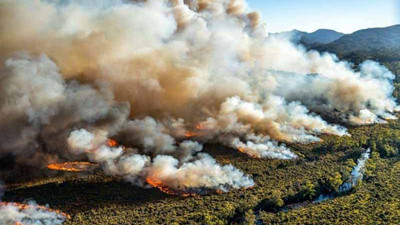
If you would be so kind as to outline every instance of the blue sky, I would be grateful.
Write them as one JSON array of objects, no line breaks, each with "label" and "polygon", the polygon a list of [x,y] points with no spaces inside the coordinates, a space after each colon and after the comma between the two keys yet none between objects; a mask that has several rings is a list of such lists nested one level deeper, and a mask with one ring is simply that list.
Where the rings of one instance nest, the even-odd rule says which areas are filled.
[{"label": "blue sky", "polygon": [[348,33],[364,28],[389,26],[395,24],[400,24],[400,0],[247,0],[251,10],[258,11],[262,14],[263,20],[267,27],[268,32],[273,32],[286,31],[294,29],[311,32],[321,28],[326,28]]}]

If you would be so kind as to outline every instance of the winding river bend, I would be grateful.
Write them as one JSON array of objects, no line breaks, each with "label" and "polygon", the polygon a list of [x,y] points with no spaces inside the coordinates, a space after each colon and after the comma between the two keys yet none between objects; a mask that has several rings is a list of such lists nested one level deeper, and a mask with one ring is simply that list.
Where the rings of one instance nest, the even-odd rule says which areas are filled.
[{"label": "winding river bend", "polygon": [[[357,185],[360,180],[362,180],[363,176],[364,170],[365,165],[370,156],[370,149],[369,149],[365,151],[357,161],[357,165],[353,167],[352,171],[350,175],[350,178],[342,184],[339,188],[338,194],[339,193],[345,193],[349,191],[355,186]],[[280,211],[286,212],[287,211],[293,209],[295,209],[306,206],[311,204],[318,203],[331,199],[332,199],[338,196],[337,193],[332,193],[330,194],[322,194],[317,197],[312,201],[308,201],[297,203],[292,204],[288,206],[283,207]]]},{"label": "winding river bend", "polygon": [[[350,178],[339,187],[339,189],[338,193],[344,193],[350,191],[353,187],[357,185],[360,180],[362,180],[363,176],[364,170],[365,165],[370,156],[370,149],[367,150],[367,151],[363,153],[359,159],[358,158],[357,164],[353,169],[351,173]],[[333,194],[321,194],[311,203],[317,203],[325,201],[331,199],[335,197]]]},{"label": "winding river bend", "polygon": [[[307,201],[296,203],[291,204],[283,207],[278,211],[282,212],[286,212],[293,209],[297,209],[311,204],[314,204],[326,201],[334,198],[339,196],[336,194],[339,193],[344,193],[349,192],[352,188],[356,186],[360,180],[362,180],[366,163],[370,157],[371,152],[368,148],[361,156],[357,161],[357,162],[356,166],[354,166],[350,175],[349,179],[342,184],[339,188],[339,189],[337,193],[323,194],[322,194],[317,197],[312,201]],[[261,211],[255,211],[254,213],[256,217],[256,223],[257,225],[261,225],[262,223],[261,219],[259,217],[259,212]]]}]

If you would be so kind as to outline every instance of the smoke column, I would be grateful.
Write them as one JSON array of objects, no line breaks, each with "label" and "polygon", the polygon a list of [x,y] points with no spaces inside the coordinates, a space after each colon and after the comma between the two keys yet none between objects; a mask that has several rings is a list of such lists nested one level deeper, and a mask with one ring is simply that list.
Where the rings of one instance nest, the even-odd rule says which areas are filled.
[{"label": "smoke column", "polygon": [[4,187],[2,182],[0,181],[0,224],[6,225],[25,224],[40,225],[47,224],[51,225],[62,224],[69,216],[66,214],[62,213],[40,206],[38,206],[35,202],[31,201],[24,205],[16,203],[9,203],[1,202],[1,199],[4,191]]},{"label": "smoke column", "polygon": [[[170,149],[168,149],[170,153],[181,153],[181,157],[174,158],[170,155],[161,154],[152,159],[149,156],[141,155],[139,151],[135,149],[124,150],[120,147],[110,147],[104,144],[105,140],[83,129],[73,131],[68,139],[68,142],[72,150],[76,153],[87,153],[91,160],[101,164],[105,172],[110,175],[118,175],[135,184],[144,185],[144,181],[148,179],[159,182],[166,186],[175,190],[181,190],[195,192],[202,192],[206,189],[217,189],[223,191],[227,191],[232,188],[252,187],[254,184],[253,180],[231,165],[221,166],[209,155],[205,153],[200,153],[193,157],[194,153],[202,150],[202,146],[196,142],[186,141],[180,143],[178,147],[170,145]],[[174,140],[169,136],[164,134],[160,138],[161,133],[156,131],[143,137],[145,142],[146,139],[150,144],[143,148],[148,150],[158,145],[163,145],[163,141],[166,139]],[[155,122],[148,118],[144,122],[152,122],[155,126]],[[94,149],[92,150],[87,152],[87,149]],[[139,121],[133,121],[140,123]]]},{"label": "smoke column", "polygon": [[[354,69],[350,63],[338,60],[335,55],[310,51],[292,43],[289,37],[267,35],[258,13],[248,11],[245,0],[160,0],[120,1],[114,0],[90,1],[0,0],[0,132],[0,155],[14,155],[16,164],[43,167],[48,163],[63,160],[89,159],[101,163],[107,173],[120,175],[137,185],[143,185],[145,178],[155,177],[174,189],[208,187],[222,190],[252,186],[251,179],[230,165],[221,166],[208,155],[201,152],[203,143],[218,143],[235,148],[252,157],[265,158],[293,159],[297,156],[284,143],[306,143],[320,141],[319,134],[348,135],[344,124],[360,125],[383,122],[387,119],[395,119],[393,114],[398,107],[392,96],[394,75],[376,62],[366,61]],[[130,149],[126,154],[122,148],[105,146],[105,139],[112,137]],[[329,124],[322,118],[330,118],[343,125]]]},{"label": "smoke column", "polygon": [[4,205],[0,205],[0,223],[6,225],[24,224],[41,225],[55,225],[62,224],[66,220],[66,216],[62,214],[58,213],[54,211],[48,211],[44,209],[39,206],[34,202],[30,202],[21,209],[18,204],[14,204],[12,203]]}]

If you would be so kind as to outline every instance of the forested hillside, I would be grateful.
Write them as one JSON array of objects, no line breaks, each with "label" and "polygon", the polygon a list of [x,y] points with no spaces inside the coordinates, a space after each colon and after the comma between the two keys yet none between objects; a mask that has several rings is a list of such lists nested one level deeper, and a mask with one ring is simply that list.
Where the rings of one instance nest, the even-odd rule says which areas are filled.
[{"label": "forested hillside", "polygon": [[337,40],[345,35],[343,33],[328,29],[320,29],[313,32],[312,33],[300,32],[300,34],[301,38],[299,39],[303,42],[305,42],[311,44],[325,44],[330,43]]},{"label": "forested hillside", "polygon": [[391,63],[400,61],[400,25],[393,26],[382,28],[374,28],[362,30],[344,36],[328,44],[319,44],[309,45],[305,43],[307,47],[315,49],[322,52],[332,52],[336,54],[341,58],[348,60],[352,62],[359,63],[366,59],[370,59],[385,63]]},{"label": "forested hillside", "polygon": [[388,27],[380,28],[371,28],[357,31],[351,34],[345,35],[338,39],[332,42],[321,47],[321,49],[338,52],[344,53],[348,53],[360,51],[366,51],[368,52],[377,50],[392,49],[400,49],[400,25],[396,25]]}]

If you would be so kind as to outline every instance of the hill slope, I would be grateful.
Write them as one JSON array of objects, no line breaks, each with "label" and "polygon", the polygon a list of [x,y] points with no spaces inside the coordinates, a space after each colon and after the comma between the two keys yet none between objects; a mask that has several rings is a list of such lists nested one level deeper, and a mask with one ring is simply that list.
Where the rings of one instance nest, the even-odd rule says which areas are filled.
[{"label": "hill slope", "polygon": [[400,48],[400,25],[389,26],[391,27],[379,28],[373,28],[357,31],[351,34],[345,35],[338,39],[322,47],[328,49],[339,50],[342,52],[366,51],[371,51],[375,50],[384,49]]},{"label": "hill slope", "polygon": [[316,49],[321,52],[331,52],[337,54],[340,58],[357,63],[358,63],[362,60],[371,59],[384,63],[385,62],[393,63],[392,62],[400,61],[400,24],[388,27],[380,28],[373,28],[357,31],[351,34],[345,35],[338,39],[328,44],[311,45],[306,43],[304,45],[308,48]]},{"label": "hill slope", "polygon": [[344,34],[333,30],[325,29],[320,29],[316,31],[311,33],[302,32],[300,40],[303,42],[305,42],[311,44],[315,43],[320,44],[326,44],[337,40],[343,36],[346,34]]},{"label": "hill slope", "polygon": [[276,33],[272,33],[269,35],[286,36],[291,36],[293,41],[295,42],[299,42],[307,46],[313,46],[330,43],[338,39],[344,35],[346,34],[344,34],[333,30],[325,29],[319,29],[311,33],[308,33],[303,31],[295,30],[283,32]]}]

